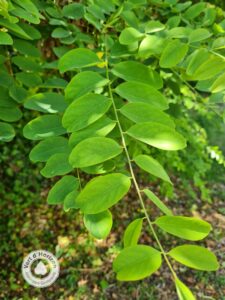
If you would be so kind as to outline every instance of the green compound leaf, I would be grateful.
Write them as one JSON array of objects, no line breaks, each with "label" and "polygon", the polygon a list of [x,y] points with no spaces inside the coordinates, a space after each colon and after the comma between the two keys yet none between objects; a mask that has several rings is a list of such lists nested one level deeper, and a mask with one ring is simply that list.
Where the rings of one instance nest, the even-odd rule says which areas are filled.
[{"label": "green compound leaf", "polygon": [[20,26],[26,33],[27,34],[29,35],[32,40],[40,40],[42,36],[41,35],[40,31],[36,28],[38,27],[31,26],[30,24],[21,22],[20,25]]},{"label": "green compound leaf", "polygon": [[78,48],[69,51],[60,58],[58,67],[61,73],[79,68],[93,66],[101,62],[96,54],[92,51],[88,49],[84,48]]},{"label": "green compound leaf", "polygon": [[62,12],[64,17],[68,17],[66,18],[77,20],[83,17],[85,12],[84,10],[84,6],[82,4],[78,3],[71,3],[73,4],[65,5],[63,8]]},{"label": "green compound leaf", "polygon": [[223,74],[219,76],[213,83],[210,89],[212,93],[218,93],[224,90],[225,88],[225,74]]},{"label": "green compound leaf", "polygon": [[113,263],[113,269],[116,273],[118,280],[123,281],[131,281],[140,280],[145,278],[149,276],[159,269],[161,265],[161,253],[155,249],[149,246],[143,245],[138,245],[134,246],[128,247],[122,250]]},{"label": "green compound leaf", "polygon": [[207,29],[203,28],[199,28],[193,31],[192,32],[189,37],[189,43],[193,43],[198,42],[204,40],[208,38],[212,35]]},{"label": "green compound leaf", "polygon": [[113,224],[112,215],[110,211],[108,210],[95,214],[90,214],[84,215],[84,222],[85,226],[90,233],[97,239],[105,239],[109,234]]},{"label": "green compound leaf", "polygon": [[0,32],[0,45],[11,45],[13,44],[13,40],[9,34],[5,32]]},{"label": "green compound leaf", "polygon": [[154,193],[147,189],[144,189],[143,191],[148,198],[157,206],[160,210],[161,211],[166,215],[171,216],[173,215],[172,211],[159,199]]},{"label": "green compound leaf", "polygon": [[192,20],[194,19],[201,14],[201,13],[205,8],[206,3],[204,2],[200,2],[202,3],[197,3],[191,6],[185,11],[184,16],[187,20]]},{"label": "green compound leaf", "polygon": [[212,78],[218,74],[225,69],[225,63],[223,59],[222,58],[209,53],[208,50],[204,49],[199,49],[194,52],[194,53],[188,65],[187,70],[187,74],[192,76],[187,79],[194,80],[206,80]]},{"label": "green compound leaf", "polygon": [[159,55],[163,51],[165,42],[165,39],[162,38],[157,36],[152,35],[148,35],[148,36],[144,38],[140,44],[138,55],[142,58],[147,58],[153,55]]},{"label": "green compound leaf", "polygon": [[32,40],[32,37],[28,34],[27,33],[22,27],[21,29],[21,26],[11,22],[9,20],[5,19],[1,19],[0,21],[0,25],[7,28],[8,29],[17,36],[19,36],[21,38],[25,39]]},{"label": "green compound leaf", "polygon": [[79,185],[79,183],[78,179],[72,176],[68,175],[63,177],[58,181],[56,183],[51,189],[48,195],[48,196],[47,200],[48,204],[62,204],[67,195],[75,190],[77,190]]},{"label": "green compound leaf", "polygon": [[24,86],[31,88],[35,88],[42,85],[42,80],[40,76],[36,73],[32,72],[18,72],[20,73],[16,73],[16,79],[21,82]]},{"label": "green compound leaf", "polygon": [[67,81],[66,81],[63,79],[55,77],[51,77],[46,80],[42,86],[42,87],[47,88],[51,88],[64,89],[67,85]]},{"label": "green compound leaf", "polygon": [[211,225],[208,223],[202,220],[195,218],[191,217],[175,216],[163,216],[156,219],[155,224],[163,230],[169,233],[184,239],[195,241],[200,240],[206,237],[209,233],[211,229]]},{"label": "green compound leaf", "polygon": [[34,3],[33,4],[31,0],[25,0],[21,2],[20,0],[14,0],[14,2],[18,4],[21,7],[27,12],[28,12],[34,16],[39,17],[40,17],[40,15],[37,7]]},{"label": "green compound leaf", "polygon": [[143,35],[143,34],[138,31],[134,28],[130,27],[123,29],[119,37],[119,40],[120,44],[125,45],[129,45],[139,40]]},{"label": "green compound leaf", "polygon": [[64,211],[68,212],[71,209],[79,209],[76,204],[76,199],[79,193],[79,191],[77,190],[75,190],[73,191],[68,194],[67,195],[64,199],[63,203],[63,207]]},{"label": "green compound leaf", "polygon": [[102,137],[92,137],[84,140],[77,145],[72,151],[70,155],[69,160],[70,164],[75,168],[82,168],[92,166],[101,163],[114,157],[118,155],[122,152],[122,147],[117,144],[113,139]]},{"label": "green compound leaf", "polygon": [[69,152],[68,140],[66,138],[62,137],[50,137],[38,143],[31,151],[29,155],[30,160],[34,162],[46,162],[49,158],[55,154]]},{"label": "green compound leaf", "polygon": [[[22,114],[16,102],[10,98],[8,94],[8,90],[6,88],[0,87],[0,120],[2,120],[8,122],[14,122],[19,120],[22,116]],[[6,80],[3,75],[2,77],[3,81],[5,82]]]},{"label": "green compound leaf", "polygon": [[114,173],[106,175],[97,177],[91,180],[80,193],[76,200],[77,204],[83,213],[88,214],[96,214],[108,209],[115,204],[126,195],[130,187],[131,183],[129,177],[119,173]]},{"label": "green compound leaf", "polygon": [[173,151],[182,149],[186,147],[186,142],[184,138],[180,134],[168,127],[154,122],[146,122],[144,123],[139,123],[131,127],[127,132],[128,135],[136,139],[154,147],[164,150],[168,150]]},{"label": "green compound leaf", "polygon": [[63,175],[64,175],[72,171],[73,169],[68,160],[69,156],[68,153],[57,153],[55,154],[49,158],[45,166],[40,172],[44,177],[49,178],[56,176]]},{"label": "green compound leaf", "polygon": [[174,28],[178,26],[179,26],[179,25],[181,21],[181,17],[179,16],[175,16],[168,18],[167,22],[166,23],[166,24],[169,29]]},{"label": "green compound leaf", "polygon": [[189,27],[184,27],[180,26],[182,27],[175,27],[168,31],[168,37],[172,39],[172,38],[181,39],[188,39],[189,36],[193,30]]},{"label": "green compound leaf", "polygon": [[184,58],[187,53],[188,49],[188,45],[187,45],[183,43],[179,41],[181,40],[174,40],[170,42],[169,42],[163,51],[161,56],[160,59],[159,63],[162,68],[171,68],[175,66],[184,59]]},{"label": "green compound leaf", "polygon": [[121,62],[115,65],[111,72],[118,77],[123,79],[127,81],[134,81],[143,83],[148,84],[152,86],[157,89],[158,89],[162,88],[163,84],[163,82],[159,74],[155,71],[141,63],[134,61],[127,61],[125,62]]},{"label": "green compound leaf", "polygon": [[62,95],[58,93],[49,92],[47,93],[39,93],[27,98],[24,104],[24,107],[29,109],[38,111],[43,112],[52,113],[63,112],[67,108],[67,104],[64,99],[63,95]]},{"label": "green compound leaf", "polygon": [[12,14],[31,23],[35,24],[39,24],[40,22],[39,15],[37,11],[37,15],[35,15],[28,10],[25,10],[18,6],[14,5],[14,6],[11,12]]},{"label": "green compound leaf", "polygon": [[216,39],[215,39],[212,44],[212,49],[218,50],[219,49],[224,49],[225,47],[225,39],[224,37],[220,37]]},{"label": "green compound leaf", "polygon": [[34,57],[39,58],[41,55],[40,50],[34,45],[30,42],[18,39],[14,39],[13,42],[13,47],[17,49],[21,54],[23,54]]},{"label": "green compound leaf", "polygon": [[90,71],[85,71],[80,73],[79,73],[73,77],[67,86],[65,90],[65,97],[67,101],[71,102],[80,97],[86,94],[102,87],[108,83],[108,80],[96,72]]},{"label": "green compound leaf", "polygon": [[61,122],[61,117],[57,115],[45,115],[36,118],[32,120],[27,124],[26,125],[23,130],[23,135],[28,139],[35,140],[39,140],[50,137],[57,136],[61,135],[66,133],[66,129],[62,127]]},{"label": "green compound leaf", "polygon": [[130,102],[140,102],[149,104],[159,109],[164,110],[168,108],[167,100],[166,99],[161,93],[151,86],[143,83],[135,82],[125,82],[116,87],[115,92],[119,95]]},{"label": "green compound leaf", "polygon": [[112,104],[111,100],[102,95],[94,94],[87,94],[78,99],[69,105],[64,114],[62,121],[64,127],[70,132],[77,131],[84,128],[93,123],[102,117],[107,111]]},{"label": "green compound leaf", "polygon": [[54,38],[63,38],[67,37],[71,35],[71,32],[63,28],[59,27],[57,28],[55,28],[52,32],[51,36]]},{"label": "green compound leaf", "polygon": [[70,137],[69,141],[69,145],[72,147],[76,146],[78,143],[85,139],[90,137],[105,136],[110,132],[111,132],[116,125],[116,122],[104,116],[98,120],[94,123],[83,129],[73,133],[72,134]]},{"label": "green compound leaf", "polygon": [[15,56],[12,58],[12,62],[20,68],[21,70],[31,72],[40,72],[42,69],[40,65],[35,61],[34,60],[33,58],[29,57],[20,56],[18,55],[19,56]]},{"label": "green compound leaf", "polygon": [[195,297],[187,286],[177,278],[176,277],[175,282],[176,288],[179,299],[180,300],[196,300],[196,298]]},{"label": "green compound leaf", "polygon": [[225,69],[225,63],[223,59],[219,57],[212,55],[211,55],[207,61],[206,61],[201,65],[199,67],[195,72],[193,75],[193,78],[199,80],[205,80],[209,79],[213,77]]},{"label": "green compound leaf", "polygon": [[165,25],[158,21],[150,20],[152,21],[148,21],[145,25],[145,32],[147,33],[151,33],[160,31],[165,29]]},{"label": "green compound leaf", "polygon": [[151,122],[156,122],[173,128],[176,126],[175,125],[172,119],[165,113],[153,106],[149,104],[145,103],[129,103],[125,105],[120,109],[121,113],[129,119],[136,123]]},{"label": "green compound leaf", "polygon": [[9,124],[2,122],[0,122],[0,142],[9,142],[14,138],[15,134],[14,128]]},{"label": "green compound leaf", "polygon": [[202,64],[208,60],[210,56],[210,54],[208,50],[203,48],[200,48],[193,52],[191,56],[189,57],[188,64],[186,71],[187,74],[189,75],[193,75],[199,67]]},{"label": "green compound leaf", "polygon": [[177,261],[191,268],[199,270],[210,271],[214,271],[218,269],[219,267],[216,256],[210,251],[204,247],[192,245],[184,245],[173,248],[168,254],[169,255]]},{"label": "green compound leaf", "polygon": [[168,182],[172,184],[169,177],[166,172],[162,166],[158,161],[151,157],[147,155],[139,155],[134,158],[135,163],[142,169],[147,172]]},{"label": "green compound leaf", "polygon": [[26,90],[22,87],[16,85],[16,84],[12,84],[14,85],[11,85],[9,89],[9,93],[10,97],[14,100],[19,103],[21,103],[26,99],[28,94]]},{"label": "green compound leaf", "polygon": [[143,221],[143,218],[140,218],[136,219],[129,224],[125,231],[123,239],[124,244],[124,248],[136,245],[137,244],[141,233]]},{"label": "green compound leaf", "polygon": [[[14,101],[8,97],[7,98],[1,98],[0,101],[0,120],[2,120],[8,122],[13,122],[17,121],[22,118],[22,113],[20,109],[19,109]],[[2,97],[2,95],[0,96]]]}]

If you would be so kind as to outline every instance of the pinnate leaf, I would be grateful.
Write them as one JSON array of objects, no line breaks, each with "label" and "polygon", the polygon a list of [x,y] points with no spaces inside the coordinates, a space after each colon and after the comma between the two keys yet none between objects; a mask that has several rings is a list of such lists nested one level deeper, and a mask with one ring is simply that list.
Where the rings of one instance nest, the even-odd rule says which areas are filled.
[{"label": "pinnate leaf", "polygon": [[24,104],[24,107],[30,109],[42,112],[53,113],[62,112],[66,109],[67,105],[62,94],[49,92],[47,93],[39,93],[27,98]]},{"label": "pinnate leaf", "polygon": [[99,63],[100,61],[97,55],[92,51],[88,49],[84,48],[78,48],[69,51],[60,58],[58,67],[61,73],[79,68],[90,67],[88,66],[93,66]]},{"label": "pinnate leaf", "polygon": [[211,35],[211,34],[207,29],[203,28],[199,28],[195,30],[190,34],[189,39],[189,43],[192,43],[201,41],[206,39],[210,37]]},{"label": "pinnate leaf", "polygon": [[65,92],[65,97],[67,101],[71,102],[80,97],[101,87],[102,87],[107,84],[108,80],[96,72],[90,71],[86,71],[79,73],[73,77],[69,83],[66,87]]},{"label": "pinnate leaf", "polygon": [[111,132],[116,125],[116,122],[112,120],[107,117],[104,116],[92,124],[85,128],[81,130],[74,132],[70,137],[69,141],[69,145],[72,147],[76,146],[78,143],[87,138],[92,137],[105,136],[110,132]]},{"label": "pinnate leaf", "polygon": [[119,95],[124,99],[128,100],[130,102],[140,102],[150,104],[155,107],[159,109],[164,110],[168,108],[168,106],[166,98],[157,90],[151,86],[143,83],[137,82],[125,82],[116,87],[115,92]]},{"label": "pinnate leaf", "polygon": [[44,177],[49,178],[56,176],[63,175],[64,175],[72,171],[73,169],[71,165],[69,164],[68,157],[69,157],[68,153],[57,153],[55,154],[49,158],[45,166],[40,172]]},{"label": "pinnate leaf", "polygon": [[5,142],[9,142],[14,138],[15,134],[14,127],[13,129],[12,125],[2,122],[0,122],[0,143],[1,141]]},{"label": "pinnate leaf", "polygon": [[126,62],[121,62],[115,65],[112,71],[113,74],[127,81],[134,81],[143,83],[148,84],[152,86],[157,89],[161,88],[163,86],[163,82],[159,74],[155,71],[143,64],[135,61],[124,61]]},{"label": "pinnate leaf", "polygon": [[77,204],[83,213],[88,214],[96,214],[106,210],[115,204],[121,199],[125,196],[129,189],[131,183],[129,177],[119,173],[113,173],[108,175],[100,176],[96,177],[89,182],[80,193],[76,200]]},{"label": "pinnate leaf", "polygon": [[188,49],[188,45],[187,45],[183,43],[179,41],[181,40],[174,40],[169,42],[163,51],[161,56],[160,59],[159,63],[162,68],[171,68],[175,66],[180,62],[181,62],[187,53]]},{"label": "pinnate leaf", "polygon": [[207,249],[203,247],[194,245],[181,245],[183,246],[178,246],[171,250],[168,254],[169,255],[177,261],[191,268],[199,270],[210,271],[214,271],[218,269],[219,267],[216,256],[210,251]]},{"label": "pinnate leaf", "polygon": [[144,189],[143,191],[145,194],[164,214],[169,216],[173,215],[172,211],[156,196],[153,192],[147,189]]},{"label": "pinnate leaf", "polygon": [[77,145],[72,151],[69,158],[70,164],[75,168],[82,168],[92,166],[101,163],[114,157],[118,155],[122,152],[122,147],[117,144],[113,139],[102,137],[92,137],[84,140]]},{"label": "pinnate leaf", "polygon": [[69,152],[68,140],[66,138],[62,137],[58,136],[60,137],[52,137],[45,139],[37,144],[31,151],[29,155],[30,160],[34,162],[39,162],[37,161],[43,162],[47,161],[51,156],[57,153],[64,153],[68,151]]},{"label": "pinnate leaf", "polygon": [[96,121],[104,115],[111,105],[111,100],[102,95],[94,94],[87,94],[78,99],[69,105],[64,114],[62,121],[63,126],[70,132],[77,131],[86,127]]},{"label": "pinnate leaf", "polygon": [[11,45],[13,44],[13,40],[9,34],[5,32],[0,32],[0,45]]},{"label": "pinnate leaf", "polygon": [[209,233],[211,229],[211,225],[203,220],[191,217],[175,216],[163,216],[156,219],[155,224],[162,229],[167,232],[174,235],[187,240],[195,241],[200,240],[206,237]]},{"label": "pinnate leaf", "polygon": [[123,45],[129,45],[139,40],[143,35],[144,34],[142,34],[134,28],[130,27],[126,28],[121,32],[121,33],[119,37],[119,42]]},{"label": "pinnate leaf", "polygon": [[124,248],[136,245],[138,242],[141,232],[142,228],[143,218],[138,218],[131,222],[127,227],[124,234],[123,240],[124,244]]},{"label": "pinnate leaf", "polygon": [[61,135],[66,133],[66,129],[62,127],[61,121],[61,117],[57,115],[45,115],[36,118],[32,120],[24,127],[23,132],[24,136],[28,139],[35,140],[39,140],[50,137],[57,136]]},{"label": "pinnate leaf", "polygon": [[156,122],[173,128],[176,126],[175,125],[173,121],[169,116],[169,115],[149,104],[145,103],[129,103],[125,105],[120,109],[121,113],[129,119],[136,123],[151,122]]},{"label": "pinnate leaf", "polygon": [[135,125],[132,126],[127,132],[128,135],[136,139],[154,147],[164,150],[177,150],[182,149],[186,147],[186,142],[184,138],[180,134],[168,127],[154,122],[145,122],[143,123],[139,123]]},{"label": "pinnate leaf", "polygon": [[134,246],[128,247],[122,250],[113,263],[113,268],[116,273],[118,280],[123,281],[131,281],[140,280],[145,278],[149,276],[153,273],[158,270],[161,265],[161,253],[155,249],[149,246],[143,245],[136,245]]},{"label": "pinnate leaf", "polygon": [[213,83],[210,89],[212,93],[218,93],[224,90],[225,88],[225,74],[223,74],[219,76]]},{"label": "pinnate leaf", "polygon": [[180,300],[196,300],[196,298],[195,297],[187,286],[177,278],[176,277],[175,282],[176,288],[179,299]]},{"label": "pinnate leaf", "polygon": [[63,177],[58,181],[55,184],[51,189],[49,192],[47,199],[48,204],[59,204],[63,203],[64,200],[67,195],[73,191],[78,189],[79,183],[78,179],[70,175],[68,175]]},{"label": "pinnate leaf", "polygon": [[110,211],[108,210],[95,214],[90,214],[84,215],[84,222],[85,226],[92,235],[97,239],[105,239],[108,235],[110,232],[112,225],[113,221],[112,220],[112,215]]},{"label": "pinnate leaf", "polygon": [[168,182],[171,183],[170,179],[166,172],[160,163],[156,160],[150,156],[146,155],[139,155],[134,158],[135,163],[142,169],[147,172]]}]

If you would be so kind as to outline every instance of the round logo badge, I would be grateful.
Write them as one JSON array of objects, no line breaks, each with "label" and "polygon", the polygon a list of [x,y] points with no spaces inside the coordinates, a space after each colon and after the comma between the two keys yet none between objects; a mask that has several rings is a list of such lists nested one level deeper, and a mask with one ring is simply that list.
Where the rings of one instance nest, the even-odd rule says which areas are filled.
[{"label": "round logo badge", "polygon": [[42,288],[47,287],[53,284],[56,280],[58,278],[60,269],[58,261],[56,257],[51,253],[45,250],[37,250],[30,253],[24,258],[22,266],[22,274],[24,278],[27,282],[29,284],[32,286]]}]

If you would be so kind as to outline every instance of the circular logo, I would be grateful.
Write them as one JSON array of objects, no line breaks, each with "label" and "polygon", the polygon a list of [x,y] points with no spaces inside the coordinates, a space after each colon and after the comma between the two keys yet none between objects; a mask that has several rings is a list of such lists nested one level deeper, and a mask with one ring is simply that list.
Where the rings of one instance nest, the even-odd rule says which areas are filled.
[{"label": "circular logo", "polygon": [[27,282],[29,284],[32,286],[42,288],[47,287],[53,284],[56,280],[58,278],[60,269],[58,261],[56,257],[51,253],[45,250],[37,250],[30,253],[24,258],[22,266],[22,274],[24,278]]}]

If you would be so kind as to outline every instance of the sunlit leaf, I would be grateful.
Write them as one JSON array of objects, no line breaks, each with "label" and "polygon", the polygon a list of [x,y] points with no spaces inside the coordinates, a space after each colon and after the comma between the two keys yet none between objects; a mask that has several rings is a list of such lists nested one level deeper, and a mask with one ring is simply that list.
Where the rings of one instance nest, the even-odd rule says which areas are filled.
[{"label": "sunlit leaf", "polygon": [[200,240],[206,237],[209,233],[211,229],[211,225],[203,220],[191,217],[175,216],[163,216],[156,219],[155,222],[156,225],[165,231],[169,233],[184,239],[195,241]]},{"label": "sunlit leaf", "polygon": [[60,58],[58,67],[61,73],[78,68],[80,68],[92,66],[98,64],[100,61],[97,55],[92,51],[88,49],[84,48],[78,48],[69,51]]},{"label": "sunlit leaf", "polygon": [[143,245],[138,245],[134,246],[128,247],[122,250],[113,263],[113,268],[116,273],[118,280],[123,281],[133,281],[143,279],[149,276],[157,270],[158,270],[161,265],[161,253],[155,249],[149,246]]},{"label": "sunlit leaf", "polygon": [[106,175],[97,177],[91,180],[84,188],[79,195],[76,200],[77,204],[83,213],[87,214],[96,214],[101,212],[109,208],[115,204],[121,199],[125,196],[129,189],[131,183],[129,177],[119,173],[114,173]]},{"label": "sunlit leaf", "polygon": [[186,142],[182,135],[181,135],[169,127],[162,125],[158,123],[150,122],[146,122],[144,123],[139,123],[135,125],[128,129],[127,134],[132,137],[147,144],[160,149],[165,150],[177,150],[182,149],[186,147]]},{"label": "sunlit leaf", "polygon": [[96,214],[90,214],[84,215],[84,222],[85,226],[88,230],[95,238],[100,239],[105,239],[110,232],[112,225],[112,215],[109,210],[107,210]]},{"label": "sunlit leaf", "polygon": [[171,183],[170,179],[166,172],[162,166],[157,160],[150,156],[146,155],[139,155],[134,158],[135,163],[142,169],[147,172],[168,182]]},{"label": "sunlit leaf", "polygon": [[191,268],[199,270],[212,271],[218,270],[219,266],[216,256],[210,251],[207,249],[203,247],[194,245],[181,245],[183,246],[178,246],[172,249],[168,254],[169,255],[177,261]]},{"label": "sunlit leaf", "polygon": [[123,239],[125,249],[127,247],[133,246],[137,244],[141,233],[142,228],[143,218],[139,218],[137,219],[136,219],[129,224],[125,231]]},{"label": "sunlit leaf", "polygon": [[120,146],[112,139],[107,138],[103,137],[92,137],[84,140],[77,145],[72,151],[70,155],[69,160],[70,164],[75,168],[80,168],[92,166],[101,163],[114,157],[118,155],[122,152],[122,147]]}]

